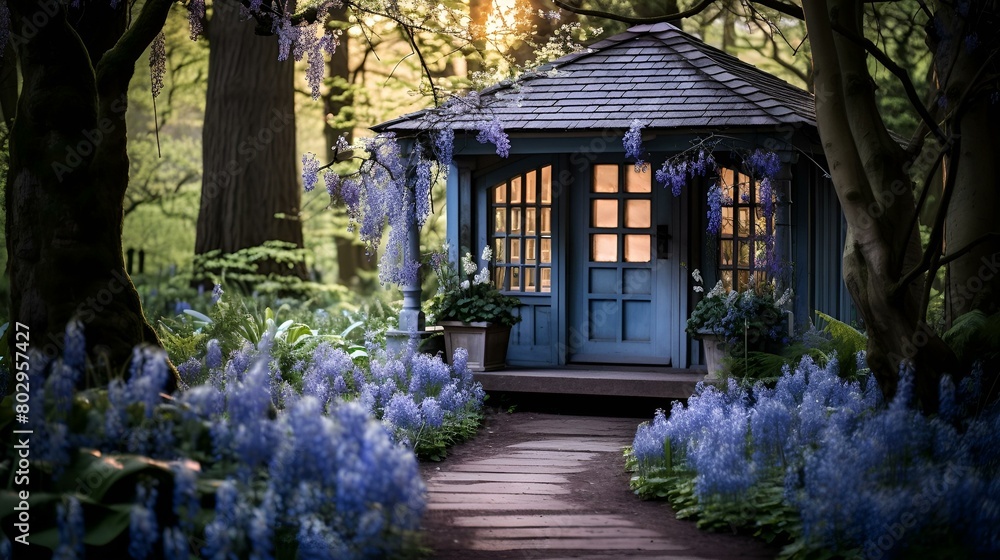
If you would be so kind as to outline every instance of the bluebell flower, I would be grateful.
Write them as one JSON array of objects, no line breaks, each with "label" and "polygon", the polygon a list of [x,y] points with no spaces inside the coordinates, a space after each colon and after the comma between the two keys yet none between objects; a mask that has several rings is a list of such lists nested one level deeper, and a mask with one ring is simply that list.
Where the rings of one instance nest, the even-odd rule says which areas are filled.
[{"label": "bluebell flower", "polygon": [[201,372],[202,363],[196,358],[193,357],[176,366],[182,382],[188,385],[194,384]]},{"label": "bluebell flower", "polygon": [[444,417],[444,412],[438,400],[434,397],[428,396],[421,401],[420,408],[423,421],[426,425],[435,428],[439,428],[443,425]]},{"label": "bluebell flower", "polygon": [[190,548],[187,537],[181,529],[177,527],[168,527],[163,530],[162,536],[164,556],[165,560],[190,560]]},{"label": "bluebell flower", "polygon": [[206,352],[205,365],[210,370],[214,370],[222,367],[223,357],[221,347],[221,345],[217,339],[210,339],[206,346]]},{"label": "bluebell flower", "polygon": [[64,339],[64,347],[63,361],[65,365],[80,372],[84,369],[86,360],[86,347],[83,324],[77,320],[72,320],[66,324]]},{"label": "bluebell flower", "polygon": [[176,462],[171,467],[174,478],[173,503],[173,511],[178,518],[180,527],[187,532],[192,532],[194,528],[194,519],[200,511],[200,500],[196,485],[197,481],[197,474],[183,462]]},{"label": "bluebell flower", "polygon": [[419,406],[414,401],[411,395],[403,393],[396,393],[391,398],[385,408],[384,419],[393,425],[403,430],[414,429],[418,429],[422,424],[422,418]]},{"label": "bluebell flower", "polygon": [[192,309],[191,304],[185,301],[177,300],[174,305],[174,315],[180,315],[186,310]]},{"label": "bluebell flower", "polygon": [[75,496],[69,496],[66,500],[57,505],[57,525],[59,537],[59,543],[53,555],[54,559],[72,560],[83,559],[85,551],[84,537],[86,532],[81,505]]},{"label": "bluebell flower", "polygon": [[211,304],[217,304],[221,299],[224,292],[221,284],[214,284],[211,300]]},{"label": "bluebell flower", "polygon": [[132,557],[138,560],[145,559],[153,553],[154,547],[160,536],[155,509],[157,494],[156,489],[139,482],[136,488],[136,500],[130,512],[129,552]]}]

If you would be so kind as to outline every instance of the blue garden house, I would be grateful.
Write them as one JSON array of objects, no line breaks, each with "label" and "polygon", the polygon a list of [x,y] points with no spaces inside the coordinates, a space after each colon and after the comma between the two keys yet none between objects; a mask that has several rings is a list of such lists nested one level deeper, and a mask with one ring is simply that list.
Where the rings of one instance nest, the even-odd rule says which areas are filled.
[{"label": "blue garden house", "polygon": [[[815,123],[812,95],[710,46],[667,23],[637,27],[555,61],[523,77],[451,103],[463,105],[449,124],[456,130],[455,155],[447,186],[447,237],[454,250],[492,248],[497,259],[493,282],[522,299],[521,320],[511,334],[507,364],[527,368],[559,368],[576,364],[654,366],[681,372],[701,363],[699,343],[685,333],[685,323],[698,295],[693,289],[691,271],[700,269],[707,289],[721,279],[726,287],[741,289],[763,264],[765,238],[771,236],[772,256],[786,266],[781,282],[795,290],[793,309],[797,324],[808,320],[814,309],[848,320],[852,306],[839,270],[845,232],[836,195],[823,170],[824,160]],[[666,158],[711,144],[719,171],[692,178],[676,197],[653,178],[656,170]],[[770,218],[764,218],[758,178],[747,175],[739,155],[759,148],[777,153],[781,165],[773,183],[775,210]],[[498,117],[510,137],[509,157],[498,157],[494,146],[475,141],[477,123]],[[718,183],[728,199],[719,236],[706,234],[706,192]],[[642,122],[642,141],[649,165],[639,171],[625,155],[622,138],[635,120]],[[402,137],[431,126],[427,113],[419,112],[376,126],[378,132],[394,131]]]}]

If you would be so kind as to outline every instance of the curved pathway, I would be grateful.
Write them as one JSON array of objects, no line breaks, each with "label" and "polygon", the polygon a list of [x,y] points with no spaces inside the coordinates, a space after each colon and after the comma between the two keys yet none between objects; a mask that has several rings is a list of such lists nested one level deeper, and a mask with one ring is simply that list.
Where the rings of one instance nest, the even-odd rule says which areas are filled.
[{"label": "curved pathway", "polygon": [[432,557],[445,559],[582,558],[596,559],[627,558],[711,559],[720,558],[773,558],[776,550],[746,537],[697,531],[693,523],[675,520],[674,514],[664,502],[643,502],[629,491],[620,448],[630,443],[640,420],[628,419],[519,413],[490,415],[479,435],[470,442],[456,448],[444,462],[423,465],[429,496],[429,510],[424,527]]}]

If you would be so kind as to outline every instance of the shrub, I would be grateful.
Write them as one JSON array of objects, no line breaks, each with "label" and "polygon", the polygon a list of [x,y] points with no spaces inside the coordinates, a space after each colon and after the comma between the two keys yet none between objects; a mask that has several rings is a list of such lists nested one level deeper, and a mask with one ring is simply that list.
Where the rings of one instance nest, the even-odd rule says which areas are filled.
[{"label": "shrub", "polygon": [[[272,322],[257,346],[246,344],[224,360],[217,340],[208,341],[206,355],[192,360],[208,373],[205,382],[168,396],[160,393],[168,373],[164,353],[154,349],[137,349],[127,378],[114,379],[108,386],[74,393],[77,378],[86,374],[82,328],[72,323],[67,330],[65,355],[54,362],[33,355],[30,367],[32,450],[32,543],[48,548],[61,558],[99,557],[232,558],[381,558],[399,553],[417,529],[424,506],[424,489],[412,450],[397,443],[445,425],[449,416],[466,421],[477,414],[483,392],[462,367],[456,375],[438,360],[411,353],[394,360],[380,356],[371,363],[392,375],[374,374],[355,364],[349,355],[328,344],[320,344],[303,367],[301,389],[284,379],[272,352],[278,328]],[[0,491],[4,529],[9,532],[17,496],[13,488]],[[409,398],[420,413],[420,424],[399,414],[391,403]],[[365,401],[364,392],[378,386],[389,400]],[[13,461],[0,463],[0,475],[10,480]],[[371,417],[370,409],[399,422],[382,424]],[[0,535],[0,552],[10,546],[11,533]],[[386,391],[390,377],[399,390]],[[14,418],[0,417],[6,427]],[[2,404],[10,410],[12,396]]]},{"label": "shrub", "polygon": [[835,359],[822,368],[807,357],[793,370],[787,368],[773,389],[759,384],[748,390],[731,381],[725,390],[703,385],[685,406],[675,403],[668,419],[661,411],[650,424],[640,426],[628,455],[633,487],[641,496],[670,498],[680,517],[697,519],[702,528],[740,527],[768,540],[785,540],[784,558],[811,558],[824,556],[886,558],[919,555],[964,557],[1000,554],[1000,445],[1000,404],[976,414],[980,390],[978,372],[955,387],[947,377],[941,383],[941,414],[926,417],[912,407],[912,381],[905,371],[895,398],[884,404],[873,376],[854,382],[839,378]]}]

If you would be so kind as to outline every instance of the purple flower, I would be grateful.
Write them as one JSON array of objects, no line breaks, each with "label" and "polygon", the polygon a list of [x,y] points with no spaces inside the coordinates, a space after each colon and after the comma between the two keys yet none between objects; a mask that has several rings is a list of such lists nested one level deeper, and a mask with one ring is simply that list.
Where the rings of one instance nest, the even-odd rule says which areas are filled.
[{"label": "purple flower", "polygon": [[721,187],[717,184],[715,184],[708,189],[708,208],[707,217],[708,221],[707,232],[713,235],[717,235],[721,232],[722,218],[723,193]]},{"label": "purple flower", "polygon": [[224,292],[221,284],[214,284],[211,300],[211,304],[215,304],[219,302]]},{"label": "purple flower", "polygon": [[781,163],[779,158],[775,152],[757,149],[746,158],[745,163],[752,175],[759,179],[766,178],[775,178],[781,169]]},{"label": "purple flower", "polygon": [[448,126],[434,132],[434,148],[435,156],[439,164],[442,168],[446,168],[451,165],[453,154],[455,133],[453,129]]},{"label": "purple flower", "polygon": [[302,175],[304,188],[306,192],[311,192],[315,187],[318,181],[318,175],[320,163],[315,154],[308,152],[302,156]]},{"label": "purple flower", "polygon": [[631,158],[635,160],[635,168],[636,172],[640,172],[645,166],[645,161],[643,160],[644,152],[641,136],[644,125],[638,118],[631,122],[629,130],[625,134],[623,138],[623,144],[626,154],[626,158]]},{"label": "purple flower", "polygon": [[168,527],[163,530],[163,542],[164,556],[165,560],[189,560],[190,556],[190,550],[187,537],[181,529],[177,527]]},{"label": "purple flower", "polygon": [[132,557],[138,560],[145,559],[153,553],[155,544],[159,539],[159,532],[155,510],[155,506],[157,499],[157,492],[155,488],[148,488],[140,482],[136,487],[136,499],[130,513],[129,552]]},{"label": "purple flower", "polygon": [[478,133],[476,139],[479,143],[491,143],[495,145],[497,155],[503,158],[508,157],[511,144],[502,122],[498,117],[488,121],[483,121],[477,124]]},{"label": "purple flower", "polygon": [[422,424],[422,418],[420,409],[413,399],[411,395],[403,393],[396,393],[391,398],[385,408],[384,418],[393,425],[404,430],[417,430]]},{"label": "purple flower", "polygon": [[53,554],[53,559],[74,560],[83,558],[85,551],[84,538],[86,529],[81,505],[75,496],[70,495],[65,501],[57,505],[57,523],[59,538],[59,545]]},{"label": "purple flower", "polygon": [[149,60],[152,95],[155,99],[162,90],[166,59],[165,44],[165,37],[162,31],[153,39],[150,49]]},{"label": "purple flower", "polygon": [[431,168],[431,162],[421,158],[416,167],[415,173],[416,177],[415,190],[416,216],[417,223],[419,227],[423,227],[431,213],[431,189],[432,185]]},{"label": "purple flower", "polygon": [[191,40],[197,40],[203,31],[203,23],[206,13],[206,9],[205,0],[190,0],[188,5],[190,32],[190,36]]}]

